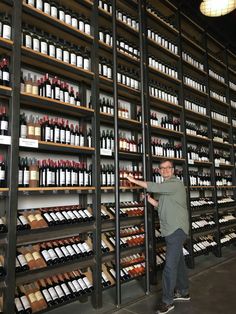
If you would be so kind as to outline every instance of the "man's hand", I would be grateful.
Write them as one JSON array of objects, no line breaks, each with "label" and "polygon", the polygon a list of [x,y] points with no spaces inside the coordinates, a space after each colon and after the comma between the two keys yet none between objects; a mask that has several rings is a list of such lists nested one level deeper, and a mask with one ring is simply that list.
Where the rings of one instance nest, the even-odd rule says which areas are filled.
[{"label": "man's hand", "polygon": [[155,207],[158,207],[159,202],[150,196],[151,195],[147,193],[147,199],[149,203]]},{"label": "man's hand", "polygon": [[133,174],[129,174],[127,177],[127,178],[130,182],[135,183],[135,181],[136,181],[132,175]]}]

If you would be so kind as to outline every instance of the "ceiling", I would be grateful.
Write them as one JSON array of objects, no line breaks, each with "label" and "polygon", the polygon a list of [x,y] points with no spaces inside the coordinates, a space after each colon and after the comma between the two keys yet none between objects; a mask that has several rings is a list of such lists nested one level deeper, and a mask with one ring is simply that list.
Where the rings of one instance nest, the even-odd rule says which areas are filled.
[{"label": "ceiling", "polygon": [[[206,26],[206,28],[210,34],[217,39],[226,46],[232,51],[236,54],[236,10],[224,16],[218,17],[207,17],[202,14],[199,9],[200,4],[203,0],[183,0],[181,1],[175,0],[170,1],[176,5],[176,6],[180,6],[185,13],[199,24],[202,26]],[[219,1],[221,0],[214,0]]]}]

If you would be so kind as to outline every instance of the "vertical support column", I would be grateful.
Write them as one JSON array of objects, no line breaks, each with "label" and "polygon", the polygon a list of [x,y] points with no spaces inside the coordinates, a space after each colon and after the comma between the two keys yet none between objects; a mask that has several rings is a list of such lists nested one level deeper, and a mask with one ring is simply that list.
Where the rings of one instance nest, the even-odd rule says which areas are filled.
[{"label": "vertical support column", "polygon": [[[147,23],[146,4],[146,0],[143,1],[139,0],[138,3],[139,18],[139,22],[140,58],[141,97],[142,119],[142,128],[143,150],[143,176],[145,181],[150,181],[152,177],[152,163],[151,148],[150,115],[149,89],[148,78],[148,59],[147,36]],[[145,196],[144,203],[145,209],[144,213],[145,225],[145,257],[146,277],[145,275],[146,283],[145,287],[146,289],[146,294],[150,294],[150,283],[155,284],[156,282],[156,254],[155,227],[155,223],[154,212],[151,207],[148,203]]]},{"label": "vertical support column", "polygon": [[115,240],[116,244],[115,251],[116,276],[116,304],[119,308],[121,304],[121,291],[120,268],[120,218],[119,213],[120,201],[120,197],[119,166],[119,136],[118,113],[118,98],[117,75],[117,40],[116,17],[116,0],[112,0],[112,25],[113,47],[113,92],[114,114],[114,149],[115,161],[114,159],[115,165],[115,213],[116,211],[115,220]]},{"label": "vertical support column", "polygon": [[15,278],[16,241],[16,227],[18,203],[18,167],[19,145],[19,125],[20,103],[20,92],[21,46],[21,28],[22,6],[22,0],[15,0],[13,7],[13,42],[14,42],[12,54],[12,71],[11,75],[12,89],[12,95],[9,108],[10,114],[11,144],[9,150],[8,177],[9,197],[7,213],[8,230],[7,239],[6,268],[7,273],[6,278],[6,286],[3,312],[7,314],[10,313],[14,313]]},{"label": "vertical support column", "polygon": [[190,253],[190,257],[188,265],[190,268],[194,268],[194,258],[193,243],[192,226],[191,203],[190,196],[191,190],[190,192],[189,173],[188,161],[187,146],[187,138],[185,124],[186,120],[184,98],[185,100],[184,86],[183,84],[184,80],[183,65],[182,52],[181,21],[181,17],[180,10],[178,7],[178,18],[179,42],[179,52],[180,56],[179,67],[179,74],[181,82],[181,84],[179,96],[179,103],[182,104],[181,119],[181,128],[183,132],[182,144],[183,150],[183,157],[184,157],[186,161],[186,165],[184,171],[184,183],[186,187],[188,209],[189,219],[189,232],[190,240],[188,248]]},{"label": "vertical support column", "polygon": [[92,299],[92,303],[95,308],[100,308],[102,305],[102,296],[101,259],[101,197],[100,174],[101,171],[100,166],[100,118],[99,95],[99,63],[98,48],[99,50],[98,41],[98,5],[99,1],[95,0],[93,5],[92,20],[94,40],[91,54],[92,64],[92,70],[94,73],[94,77],[92,85],[91,98],[94,111],[92,134],[93,144],[95,148],[95,153],[93,157],[93,184],[95,187],[95,193],[93,196],[93,213],[95,220],[96,227],[93,233],[93,243],[95,254],[96,263],[93,269],[93,275],[94,293]]},{"label": "vertical support column", "polygon": [[206,62],[207,82],[207,95],[208,93],[207,100],[207,115],[209,115],[209,121],[208,125],[209,131],[208,133],[210,138],[211,139],[209,148],[210,154],[210,158],[212,162],[211,172],[212,176],[212,185],[214,186],[213,199],[215,206],[214,205],[215,213],[214,218],[215,218],[217,230],[217,236],[216,243],[217,241],[217,246],[215,254],[218,257],[222,256],[221,255],[220,233],[219,219],[218,215],[217,194],[217,189],[215,177],[215,170],[214,155],[213,142],[212,123],[211,110],[210,89],[209,71],[209,67],[207,51],[208,51],[207,44],[207,34],[205,31],[205,42],[206,58]]}]

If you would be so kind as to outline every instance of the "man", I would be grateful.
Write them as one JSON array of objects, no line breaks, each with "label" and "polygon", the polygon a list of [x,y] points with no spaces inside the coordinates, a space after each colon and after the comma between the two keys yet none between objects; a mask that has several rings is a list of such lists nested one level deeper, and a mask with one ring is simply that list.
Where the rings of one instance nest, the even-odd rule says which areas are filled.
[{"label": "man", "polygon": [[166,245],[166,258],[165,265],[162,276],[162,301],[156,313],[162,314],[167,313],[175,308],[173,302],[179,300],[190,300],[188,289],[188,280],[185,262],[183,254],[183,245],[187,237],[189,230],[189,226],[185,188],[182,182],[174,176],[174,166],[172,160],[161,161],[159,171],[164,180],[161,184],[159,184],[152,182],[147,182],[134,179],[131,175],[127,177],[129,181],[144,188],[149,192],[154,193],[158,200],[155,199],[148,195],[148,202],[157,207],[160,221],[161,235],[165,237]]}]

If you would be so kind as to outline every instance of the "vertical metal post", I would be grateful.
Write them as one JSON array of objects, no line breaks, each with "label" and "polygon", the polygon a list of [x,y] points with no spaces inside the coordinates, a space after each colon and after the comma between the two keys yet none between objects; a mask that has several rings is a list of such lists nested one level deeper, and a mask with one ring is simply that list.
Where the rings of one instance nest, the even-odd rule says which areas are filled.
[{"label": "vertical metal post", "polygon": [[182,105],[181,118],[181,128],[183,132],[182,146],[183,148],[183,156],[186,160],[186,164],[184,174],[185,184],[187,188],[187,202],[188,206],[189,222],[189,230],[190,242],[188,247],[190,252],[190,257],[188,265],[189,267],[194,268],[194,258],[193,243],[192,226],[192,222],[190,194],[191,193],[190,188],[189,179],[188,181],[189,175],[188,159],[187,150],[187,137],[185,125],[186,117],[185,113],[184,94],[184,88],[183,84],[184,80],[183,65],[182,53],[181,22],[181,17],[180,10],[178,7],[178,18],[179,40],[179,51],[180,57],[179,68],[179,72],[181,83],[180,91],[179,96],[179,101]]},{"label": "vertical metal post", "polygon": [[[143,150],[143,176],[145,181],[150,181],[152,174],[151,150],[150,121],[149,117],[150,115],[149,94],[148,79],[148,60],[147,37],[146,3],[146,0],[142,1],[140,0],[138,1],[139,9],[138,8],[139,16],[139,21],[140,59],[140,76],[141,80],[140,84],[141,88],[142,128]],[[150,271],[151,273],[152,283],[155,283],[156,277],[156,261],[155,257],[156,251],[155,249],[156,245],[154,227],[155,229],[155,224],[153,212],[150,206],[148,204],[146,196],[143,202],[145,202],[144,206],[145,210],[144,212],[145,236],[145,257],[146,283],[145,281],[146,294],[150,294]]]},{"label": "vertical metal post", "polygon": [[21,48],[21,28],[22,6],[22,0],[15,0],[13,7],[13,42],[14,42],[11,61],[12,65],[11,81],[12,83],[12,96],[10,100],[10,118],[11,140],[11,145],[9,149],[9,161],[8,168],[9,166],[8,175],[9,199],[7,213],[8,230],[7,239],[8,244],[6,256],[6,269],[7,273],[6,278],[6,284],[7,290],[5,293],[4,307],[3,309],[4,313],[14,313],[15,280],[16,239],[16,226],[17,218],[18,200],[17,196],[18,192],[18,167],[19,145],[19,124],[20,102],[20,90]]},{"label": "vertical metal post", "polygon": [[92,104],[94,111],[92,134],[93,144],[96,149],[93,158],[93,183],[96,192],[93,196],[93,214],[95,218],[96,227],[93,233],[93,243],[95,254],[96,264],[93,269],[93,273],[94,293],[92,299],[93,307],[98,308],[102,306],[102,297],[101,258],[101,197],[100,174],[101,171],[100,166],[100,119],[99,96],[99,62],[98,51],[99,47],[98,44],[98,5],[99,1],[95,0],[94,2],[92,14],[92,22],[94,34],[94,38],[92,50],[91,54],[92,66],[92,70],[94,73],[94,77],[92,85],[92,92],[91,96]]},{"label": "vertical metal post", "polygon": [[214,216],[216,224],[217,230],[217,247],[216,256],[220,257],[221,255],[220,231],[219,222],[218,212],[217,197],[217,189],[215,177],[215,170],[214,155],[213,138],[212,125],[211,108],[210,89],[209,70],[209,66],[207,52],[208,51],[207,44],[207,34],[205,31],[205,41],[206,59],[207,85],[207,95],[208,93],[207,100],[207,113],[209,116],[209,122],[208,126],[209,130],[208,134],[211,139],[209,148],[210,154],[210,158],[212,162],[211,172],[212,176],[212,181],[214,188],[213,196],[213,200],[215,204],[214,208],[215,210],[215,214]]},{"label": "vertical metal post", "polygon": [[116,211],[115,220],[115,240],[116,244],[115,251],[116,276],[116,304],[119,308],[121,304],[121,291],[120,268],[120,218],[119,214],[120,200],[120,194],[119,187],[120,189],[119,174],[119,141],[118,108],[118,97],[117,74],[117,40],[116,17],[116,0],[112,0],[112,25],[113,47],[113,91],[114,113],[114,138],[115,144],[114,142],[115,168],[115,213]]}]

